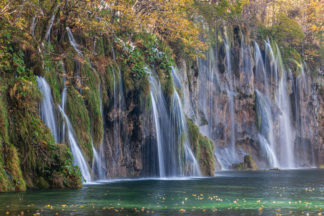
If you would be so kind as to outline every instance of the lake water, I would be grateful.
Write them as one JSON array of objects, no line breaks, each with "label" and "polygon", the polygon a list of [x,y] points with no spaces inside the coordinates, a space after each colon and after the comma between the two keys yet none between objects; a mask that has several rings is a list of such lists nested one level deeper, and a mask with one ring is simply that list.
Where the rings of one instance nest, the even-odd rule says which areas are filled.
[{"label": "lake water", "polygon": [[291,215],[324,215],[324,170],[314,170],[267,171],[245,172],[230,171],[217,173],[217,177],[211,178],[173,179],[166,180],[154,179],[139,179],[104,182],[86,185],[81,190],[54,190],[32,191],[13,193],[0,193],[0,215],[17,215],[21,214],[32,215],[39,213],[39,215],[164,215]]}]

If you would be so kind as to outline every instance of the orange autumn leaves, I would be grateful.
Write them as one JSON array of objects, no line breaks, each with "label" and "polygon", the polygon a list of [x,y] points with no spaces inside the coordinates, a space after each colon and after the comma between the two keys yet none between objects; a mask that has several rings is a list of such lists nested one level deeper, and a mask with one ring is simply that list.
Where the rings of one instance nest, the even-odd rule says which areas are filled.
[{"label": "orange autumn leaves", "polygon": [[199,54],[208,47],[199,39],[201,32],[197,24],[193,21],[193,17],[195,10],[193,6],[194,2],[193,0],[171,0],[167,1],[163,0],[138,0],[131,4],[128,0],[106,0],[107,4],[111,5],[112,9],[117,11],[119,26],[116,27],[127,29],[132,29],[137,32],[141,32],[143,31],[157,34],[159,37],[167,42],[179,42],[183,43],[184,51],[185,52],[191,55]]}]

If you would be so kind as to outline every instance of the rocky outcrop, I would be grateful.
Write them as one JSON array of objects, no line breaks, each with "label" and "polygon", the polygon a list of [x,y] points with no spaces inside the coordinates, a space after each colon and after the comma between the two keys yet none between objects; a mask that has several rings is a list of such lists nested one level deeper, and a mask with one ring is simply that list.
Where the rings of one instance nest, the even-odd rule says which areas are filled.
[{"label": "rocky outcrop", "polygon": [[248,155],[246,156],[244,156],[244,158],[243,162],[238,164],[234,164],[232,165],[232,169],[240,170],[244,170],[248,171],[249,170],[254,170],[252,171],[258,170],[258,167],[254,161],[252,157],[253,156]]}]

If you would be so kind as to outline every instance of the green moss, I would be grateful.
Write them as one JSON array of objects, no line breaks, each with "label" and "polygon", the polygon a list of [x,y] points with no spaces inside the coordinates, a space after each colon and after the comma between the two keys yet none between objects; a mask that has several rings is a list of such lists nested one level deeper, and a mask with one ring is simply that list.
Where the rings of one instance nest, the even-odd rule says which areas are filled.
[{"label": "green moss", "polygon": [[53,99],[56,104],[60,104],[61,102],[61,93],[64,85],[63,80],[64,80],[63,77],[64,76],[62,71],[63,71],[62,65],[61,65],[58,63],[54,62],[48,57],[46,57],[44,61],[45,68],[44,72],[44,76],[46,80],[49,84],[51,86]]},{"label": "green moss", "polygon": [[139,48],[143,54],[142,54],[145,58],[145,63],[155,70],[159,77],[162,89],[164,93],[168,99],[172,96],[174,92],[173,80],[171,74],[171,67],[174,63],[172,56],[172,50],[161,41],[157,39],[156,35],[146,34],[140,34],[136,39],[138,44],[140,45]]},{"label": "green moss", "polygon": [[76,138],[77,136],[78,143],[82,151],[88,162],[92,161],[92,155],[93,155],[91,143],[92,142],[91,138],[91,134],[90,123],[89,113],[83,99],[83,97],[73,86],[69,86],[67,96],[66,110],[67,114],[68,115],[72,125],[75,130]]},{"label": "green moss", "polygon": [[233,164],[232,168],[238,170],[258,170],[258,168],[252,157],[253,156],[247,155],[245,156],[244,157],[244,161],[241,163],[237,164]]},{"label": "green moss", "polygon": [[13,191],[13,185],[10,181],[9,175],[7,173],[5,169],[6,168],[4,159],[3,154],[3,146],[2,148],[3,141],[1,137],[0,138],[0,145],[1,143],[0,152],[0,192]]},{"label": "green moss", "polygon": [[214,145],[212,141],[200,133],[199,129],[192,120],[187,118],[188,129],[189,131],[189,136],[190,142],[195,153],[196,158],[199,162],[202,173],[207,176],[213,176],[214,174],[216,163],[214,155]]},{"label": "green moss", "polygon": [[[59,161],[58,156],[59,152],[57,147],[54,143],[53,137],[50,131],[41,120],[38,114],[38,104],[41,98],[35,80],[19,78],[12,86],[9,92],[10,98],[10,109],[12,113],[10,116],[10,139],[11,143],[14,143],[19,152],[20,166],[27,181],[27,186],[32,188],[37,187],[46,187],[52,185],[54,172],[64,172],[63,166],[66,161]],[[10,155],[10,158],[14,158],[13,163],[9,163],[10,160],[6,163],[8,167],[12,167],[11,170],[15,170],[15,175],[19,175],[19,159],[15,155],[15,151],[9,146],[10,154],[6,153],[5,155]],[[16,187],[16,190],[25,189],[22,187]],[[80,178],[76,173],[75,178]]]},{"label": "green moss", "polygon": [[102,143],[103,135],[103,121],[101,111],[100,97],[99,86],[100,81],[99,80],[98,74],[93,70],[91,68],[88,64],[84,64],[81,71],[82,75],[83,84],[86,88],[83,88],[83,93],[85,101],[86,107],[87,107],[90,119],[90,124],[91,132],[94,144],[98,145]]},{"label": "green moss", "polygon": [[96,51],[97,55],[102,56],[100,55],[105,55],[104,42],[104,38],[100,37],[101,38],[97,39],[96,44]]},{"label": "green moss", "polygon": [[114,71],[116,79],[115,83],[119,84],[119,69],[122,76],[124,91],[125,89],[126,102],[132,100],[137,104],[145,110],[149,104],[150,98],[150,90],[148,78],[148,75],[145,70],[145,65],[146,67],[145,60],[143,54],[139,48],[137,48],[131,52],[127,52],[123,51],[120,55],[119,52],[115,52],[118,56],[118,63],[120,66],[120,68],[116,67]]},{"label": "green moss", "polygon": [[14,187],[9,190],[22,191],[26,190],[26,185],[24,180],[22,176],[22,172],[20,168],[20,160],[16,149],[14,146],[5,144],[5,146],[3,152],[5,161],[4,162],[6,173],[9,177],[10,181],[13,186]]},{"label": "green moss", "polygon": [[[8,115],[6,103],[5,104],[6,98],[4,96],[4,91],[1,91],[0,89],[0,139],[1,139],[6,142],[9,142],[8,127]],[[4,83],[0,82],[0,86],[1,85]]]}]

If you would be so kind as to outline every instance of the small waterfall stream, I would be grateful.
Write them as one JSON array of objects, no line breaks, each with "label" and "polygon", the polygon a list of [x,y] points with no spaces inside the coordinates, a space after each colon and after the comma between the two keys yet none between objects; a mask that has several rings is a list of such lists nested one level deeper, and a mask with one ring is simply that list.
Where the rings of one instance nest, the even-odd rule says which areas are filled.
[{"label": "small waterfall stream", "polygon": [[226,42],[223,44],[225,45],[226,57],[226,63],[227,69],[226,67],[227,77],[228,87],[226,90],[229,102],[229,106],[231,125],[231,147],[230,145],[232,157],[235,158],[235,122],[234,103],[234,94],[233,81],[233,77],[232,64],[230,55],[230,47],[228,43]]},{"label": "small waterfall stream", "polygon": [[201,175],[199,165],[191,149],[188,135],[188,131],[186,119],[182,106],[181,100],[178,93],[176,89],[174,89],[174,93],[172,101],[173,101],[172,106],[173,111],[172,114],[172,118],[176,128],[177,141],[178,145],[182,146],[183,155],[179,153],[180,167],[180,173],[183,175],[199,176]]},{"label": "small waterfall stream", "polygon": [[72,32],[71,31],[69,27],[66,27],[67,32],[68,34],[68,38],[71,45],[79,55],[83,58],[83,55],[77,42],[76,42]]},{"label": "small waterfall stream", "polygon": [[165,171],[165,165],[164,167],[165,162],[163,149],[162,145],[162,141],[161,132],[158,113],[157,106],[157,102],[156,104],[155,98],[152,91],[151,91],[150,95],[151,97],[152,107],[154,119],[155,128],[156,132],[156,136],[158,153],[159,169],[159,175],[160,177],[164,177],[166,176]]},{"label": "small waterfall stream", "polygon": [[53,136],[56,143],[59,142],[59,135],[57,127],[57,123],[56,121],[54,104],[50,87],[46,81],[43,77],[37,77],[38,88],[39,88],[42,94],[43,98],[40,104],[40,114],[41,118],[48,127],[52,133]]},{"label": "small waterfall stream", "polygon": [[75,137],[73,128],[69,120],[69,119],[62,108],[60,106],[59,109],[67,125],[68,133],[68,139],[70,146],[71,151],[73,155],[74,160],[74,164],[78,166],[80,169],[83,179],[87,182],[91,182],[91,176],[88,165],[83,155],[81,150],[78,145],[77,141]]},{"label": "small waterfall stream", "polygon": [[55,18],[55,14],[53,14],[49,22],[49,25],[46,32],[45,37],[45,41],[48,42],[50,41],[50,35],[52,28],[52,27],[54,23]]},{"label": "small waterfall stream", "polygon": [[148,68],[146,68],[147,71],[150,77],[149,77],[151,93],[150,92],[151,98],[152,106],[155,128],[156,132],[157,146],[158,151],[159,171],[159,176],[163,178],[172,175],[172,173],[167,173],[168,170],[170,171],[178,166],[169,167],[173,159],[172,155],[168,155],[167,149],[172,144],[173,132],[171,126],[170,118],[168,114],[166,102],[162,91],[160,82]]},{"label": "small waterfall stream", "polygon": [[274,142],[273,131],[273,126],[271,110],[271,106],[269,102],[265,96],[261,94],[257,89],[256,91],[256,106],[258,118],[258,125],[260,133],[259,134],[259,141],[261,145],[261,148],[266,152],[268,163],[269,161],[269,167],[273,168],[278,167],[279,167],[279,164],[277,159],[275,146]]}]

